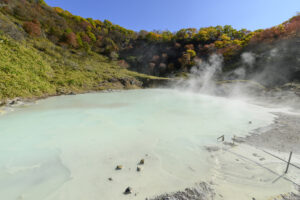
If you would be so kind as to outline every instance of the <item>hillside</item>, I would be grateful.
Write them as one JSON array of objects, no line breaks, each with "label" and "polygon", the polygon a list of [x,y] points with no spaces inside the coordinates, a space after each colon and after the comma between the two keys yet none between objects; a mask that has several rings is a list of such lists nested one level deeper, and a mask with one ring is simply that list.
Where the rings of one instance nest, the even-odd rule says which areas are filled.
[{"label": "hillside", "polygon": [[[143,80],[150,79],[159,79],[148,75],[164,77],[185,76],[189,73],[192,67],[206,61],[214,53],[220,54],[224,57],[221,79],[253,79],[267,86],[272,86],[300,80],[300,49],[299,45],[300,31],[300,15],[296,16],[277,26],[264,30],[250,31],[246,29],[237,30],[229,25],[212,27],[182,29],[174,33],[167,31],[145,31],[135,32],[114,24],[107,20],[102,21],[76,16],[60,8],[53,8],[45,4],[44,0],[0,0],[0,72],[1,76],[0,85],[0,99],[18,97],[37,97],[112,88],[130,88],[141,87]],[[245,64],[242,59],[244,55],[251,55],[254,62]],[[241,66],[244,74],[240,76]]]},{"label": "hillside", "polygon": [[[154,33],[148,33],[143,37],[139,36],[133,43],[132,48],[121,51],[121,57],[127,61],[134,70],[145,73],[161,76],[178,76],[190,71],[193,66],[198,66],[207,61],[210,55],[216,53],[222,55],[223,59],[222,68],[222,75],[221,79],[253,79],[267,86],[272,86],[300,80],[300,18],[300,14],[279,25],[263,30],[257,30],[252,32],[245,29],[237,30],[228,25],[195,29],[182,29],[175,33],[160,32]],[[242,71],[246,75],[240,76],[239,71]],[[246,62],[251,61],[251,63]]]},{"label": "hillside", "polygon": [[[4,10],[9,7],[5,5],[15,6],[22,1],[9,1],[9,5],[1,3],[4,14],[0,12],[0,52],[0,100],[9,98],[20,97],[30,98],[90,91],[109,89],[136,88],[142,87],[143,81],[149,79],[158,79],[158,78],[137,73],[129,70],[119,65],[117,60],[111,59],[104,55],[91,50],[80,48],[68,48],[63,44],[57,45],[42,33],[42,29],[38,29],[38,36],[25,33],[26,28],[19,24],[25,23],[15,16],[8,15]],[[28,6],[36,5],[40,5],[23,1]],[[52,9],[47,6],[42,7]]]}]

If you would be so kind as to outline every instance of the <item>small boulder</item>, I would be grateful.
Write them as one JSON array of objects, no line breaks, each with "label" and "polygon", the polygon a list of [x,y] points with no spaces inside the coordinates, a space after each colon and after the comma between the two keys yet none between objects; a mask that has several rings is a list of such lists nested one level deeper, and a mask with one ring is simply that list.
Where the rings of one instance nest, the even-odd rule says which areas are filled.
[{"label": "small boulder", "polygon": [[114,181],[113,180],[111,177],[107,179],[110,181]]},{"label": "small boulder", "polygon": [[145,162],[144,159],[141,159],[139,163],[139,165],[144,165]]},{"label": "small boulder", "polygon": [[127,187],[124,192],[125,195],[131,194],[132,192],[132,188],[131,187]]},{"label": "small boulder", "polygon": [[143,169],[142,168],[138,166],[136,170],[139,172]]},{"label": "small boulder", "polygon": [[124,167],[121,165],[117,165],[115,169],[116,170],[120,170]]}]

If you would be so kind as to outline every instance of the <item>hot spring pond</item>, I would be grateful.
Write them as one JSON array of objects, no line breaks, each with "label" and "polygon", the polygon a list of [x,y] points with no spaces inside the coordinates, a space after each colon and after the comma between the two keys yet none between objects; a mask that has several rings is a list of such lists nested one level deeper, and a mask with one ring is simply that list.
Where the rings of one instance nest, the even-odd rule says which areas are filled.
[{"label": "hot spring pond", "polygon": [[[256,128],[271,124],[274,117],[266,108],[234,100],[166,89],[150,89],[148,90],[136,90],[106,93],[95,93],[71,96],[65,96],[49,98],[22,108],[17,108],[13,111],[0,116],[0,199],[11,200],[108,200],[125,199],[143,199],[167,192],[171,192],[190,186],[201,180],[209,180],[211,164],[208,160],[210,155],[203,146],[217,143],[216,138],[222,135],[230,139],[233,135],[242,136]],[[136,172],[137,164],[142,158],[146,160],[141,172]],[[133,195],[123,195],[123,191],[129,186],[133,188]],[[115,170],[116,165],[123,165],[123,170]],[[110,176],[114,181],[109,181]],[[247,123],[252,120],[252,124]]]}]

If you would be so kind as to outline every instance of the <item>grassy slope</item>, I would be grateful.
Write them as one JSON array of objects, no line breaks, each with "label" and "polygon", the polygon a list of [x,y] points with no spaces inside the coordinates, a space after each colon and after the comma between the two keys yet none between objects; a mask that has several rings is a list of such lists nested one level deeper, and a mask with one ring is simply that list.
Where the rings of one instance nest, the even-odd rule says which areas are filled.
[{"label": "grassy slope", "polygon": [[8,98],[21,97],[31,98],[32,97],[39,97],[64,93],[75,92],[82,92],[91,90],[116,89],[122,89],[124,85],[108,80],[113,79],[126,79],[135,81],[146,78],[155,79],[157,78],[129,71],[118,66],[116,62],[109,60],[105,57],[92,52],[88,53],[77,51],[73,51],[59,47],[45,39],[26,40],[21,43],[9,38],[3,34],[0,34],[0,100]]}]

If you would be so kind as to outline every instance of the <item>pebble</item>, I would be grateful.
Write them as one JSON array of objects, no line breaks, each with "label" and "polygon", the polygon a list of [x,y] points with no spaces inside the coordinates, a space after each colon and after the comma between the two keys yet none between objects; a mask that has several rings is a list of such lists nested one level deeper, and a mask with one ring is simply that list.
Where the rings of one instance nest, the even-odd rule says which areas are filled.
[{"label": "pebble", "polygon": [[141,159],[139,163],[139,165],[144,165],[144,161],[145,163],[144,159]]},{"label": "pebble", "polygon": [[115,169],[118,170],[120,170],[124,167],[121,165],[117,165]]},{"label": "pebble", "polygon": [[139,172],[143,169],[141,167],[137,167],[137,171]]},{"label": "pebble", "polygon": [[125,195],[133,193],[132,192],[132,188],[128,187],[127,187],[124,192]]}]

